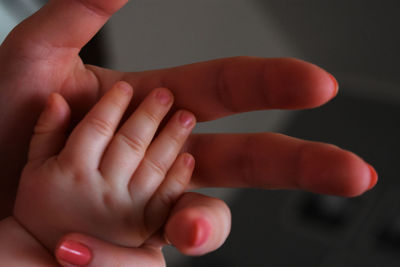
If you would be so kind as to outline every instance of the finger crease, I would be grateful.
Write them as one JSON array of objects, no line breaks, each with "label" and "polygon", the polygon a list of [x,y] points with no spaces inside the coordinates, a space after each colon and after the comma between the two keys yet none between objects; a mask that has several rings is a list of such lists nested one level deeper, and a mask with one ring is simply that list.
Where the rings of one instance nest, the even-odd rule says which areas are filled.
[{"label": "finger crease", "polygon": [[92,13],[98,16],[103,17],[108,17],[112,15],[112,13],[108,12],[104,9],[99,7],[98,5],[94,4],[88,3],[88,1],[82,0],[75,0],[77,1],[86,9]]},{"label": "finger crease", "polygon": [[222,63],[217,74],[216,96],[218,101],[225,110],[229,112],[234,112],[234,110],[232,106],[232,100],[227,97],[228,88],[226,78],[226,63]]},{"label": "finger crease", "polygon": [[122,141],[123,142],[129,146],[140,158],[143,156],[145,148],[144,142],[137,138],[134,138],[124,134],[119,134],[120,137]]},{"label": "finger crease", "polygon": [[166,173],[166,169],[167,169],[163,164],[158,161],[149,160],[145,160],[146,164],[148,164],[152,170],[156,171],[162,178]]}]

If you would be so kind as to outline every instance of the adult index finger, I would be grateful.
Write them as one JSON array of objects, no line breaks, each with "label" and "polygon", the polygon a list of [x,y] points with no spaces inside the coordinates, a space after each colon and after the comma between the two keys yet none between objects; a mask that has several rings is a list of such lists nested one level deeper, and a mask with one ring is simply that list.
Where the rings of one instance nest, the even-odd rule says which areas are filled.
[{"label": "adult index finger", "polygon": [[[139,94],[160,86],[170,88],[176,97],[175,105],[179,108],[191,110],[199,121],[206,121],[237,113],[256,110],[275,109],[297,109],[312,108],[322,105],[334,97],[338,90],[338,84],[333,76],[318,66],[300,60],[289,58],[266,58],[244,57],[234,57],[203,62],[167,69],[150,71],[138,73],[127,73],[122,79],[130,82]],[[118,75],[114,74],[117,78],[121,79]]]}]

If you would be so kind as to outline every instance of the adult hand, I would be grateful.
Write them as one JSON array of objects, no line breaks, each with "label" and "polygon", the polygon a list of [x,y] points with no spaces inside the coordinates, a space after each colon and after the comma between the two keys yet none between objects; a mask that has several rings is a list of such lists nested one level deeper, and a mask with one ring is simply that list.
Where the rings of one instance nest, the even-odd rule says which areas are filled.
[{"label": "adult hand", "polygon": [[[225,240],[229,233],[230,225],[230,215],[229,210],[221,200],[209,198],[195,193],[185,193],[175,206],[172,212],[168,223],[165,228],[165,236],[171,240],[168,240],[182,252],[188,255],[201,255],[214,250],[220,246]],[[152,267],[165,266],[164,258],[161,250],[167,243],[166,239],[161,235],[156,235],[139,248],[129,248],[118,246],[90,236],[79,233],[72,233],[63,237],[60,241],[55,251],[55,255],[59,263],[65,267],[77,266],[94,267],[118,266],[143,267]]]},{"label": "adult hand", "polygon": [[[337,92],[337,83],[331,75],[314,65],[294,59],[266,59],[243,57],[216,60],[168,69],[133,73],[125,73],[84,65],[78,55],[80,50],[106,22],[110,16],[125,4],[127,0],[51,0],[44,7],[14,29],[0,48],[0,112],[0,147],[2,154],[0,163],[3,171],[0,187],[3,191],[0,199],[9,209],[2,212],[4,216],[10,213],[20,171],[25,161],[20,155],[26,155],[31,130],[50,92],[57,92],[63,95],[70,104],[76,121],[118,80],[129,81],[136,93],[136,99],[132,104],[133,109],[152,88],[165,87],[171,89],[176,97],[175,107],[191,110],[201,122],[240,112],[265,109],[297,109],[317,107],[330,100]],[[218,135],[193,135],[185,148],[196,157],[197,167],[192,184],[192,188],[214,186],[301,189],[321,193],[351,196],[359,195],[376,184],[376,174],[368,164],[352,153],[330,145],[305,141],[277,134],[268,134]],[[213,199],[197,195],[175,215],[188,218],[207,209],[209,214],[208,227],[216,233],[222,226],[214,219],[221,204]],[[173,229],[179,224],[173,215],[167,224],[167,235],[170,240],[178,239],[178,232],[172,231],[168,234],[168,228]],[[201,206],[189,204],[201,198]],[[224,213],[224,222],[229,219],[229,213]]]}]

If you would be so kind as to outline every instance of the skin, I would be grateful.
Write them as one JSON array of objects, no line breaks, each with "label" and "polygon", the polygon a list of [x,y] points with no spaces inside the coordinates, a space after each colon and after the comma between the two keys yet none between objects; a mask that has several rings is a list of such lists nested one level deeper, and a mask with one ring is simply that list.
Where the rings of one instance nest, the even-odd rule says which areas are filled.
[{"label": "skin", "polygon": [[175,113],[158,135],[154,138],[158,127],[172,105],[173,97],[170,91],[162,87],[151,92],[122,126],[116,130],[132,97],[132,88],[126,82],[120,82],[104,95],[72,132],[67,140],[65,131],[68,127],[70,112],[68,105],[60,95],[52,94],[36,125],[30,147],[28,161],[22,173],[14,211],[14,218],[49,250],[53,251],[64,233],[75,231],[89,234],[119,245],[129,247],[140,247],[156,234],[164,224],[172,206],[187,188],[194,168],[194,159],[189,153],[179,153],[185,141],[195,126],[195,118],[190,112],[182,110]]},{"label": "skin", "polygon": [[[312,64],[291,58],[270,59],[242,57],[215,60],[167,69],[143,72],[125,73],[84,65],[78,55],[80,48],[87,43],[112,15],[125,4],[127,0],[51,0],[46,6],[15,28],[0,48],[0,126],[2,130],[0,134],[1,157],[0,166],[3,170],[0,185],[3,191],[0,195],[2,206],[1,213],[3,218],[11,214],[20,172],[26,161],[21,155],[26,155],[31,132],[41,110],[50,94],[56,92],[63,96],[71,106],[73,123],[79,121],[83,116],[114,83],[120,80],[128,81],[133,87],[136,96],[129,108],[134,109],[152,89],[159,87],[169,88],[175,96],[175,103],[171,110],[183,109],[190,110],[199,121],[206,121],[245,111],[271,109],[294,109],[315,108],[327,102],[337,94],[338,85],[330,73]],[[203,187],[247,187],[300,189],[320,193],[347,196],[357,196],[374,186],[377,180],[376,173],[371,166],[354,154],[331,145],[306,141],[271,133],[259,134],[247,134],[191,135],[184,149],[196,158],[196,168],[190,186],[194,188]],[[228,233],[230,226],[230,215],[222,201],[195,194],[186,193],[175,204],[180,208],[173,211],[167,221],[165,235],[184,253],[203,254],[213,250],[225,240],[227,234],[216,237],[215,233]],[[209,236],[203,245],[195,249],[180,237],[178,221],[184,220],[189,229],[197,224],[198,217],[209,222]],[[124,267],[136,252],[90,238],[93,251],[101,261],[119,254],[118,261]],[[86,236],[73,235],[65,238],[90,239]]]}]

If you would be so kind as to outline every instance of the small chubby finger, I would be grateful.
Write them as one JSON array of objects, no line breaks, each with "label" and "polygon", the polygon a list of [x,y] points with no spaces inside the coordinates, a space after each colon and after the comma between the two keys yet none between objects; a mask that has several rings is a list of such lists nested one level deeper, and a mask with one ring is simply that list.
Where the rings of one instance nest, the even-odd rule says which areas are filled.
[{"label": "small chubby finger", "polygon": [[174,97],[170,90],[163,88],[156,88],[149,94],[115,135],[105,153],[99,168],[104,176],[111,184],[120,186],[126,188],[132,175],[143,158],[147,149],[158,129],[161,122],[172,106]]},{"label": "small chubby finger", "polygon": [[65,147],[60,154],[59,159],[70,163],[77,162],[91,168],[98,168],[100,160],[102,157],[105,149],[112,138],[117,127],[125,111],[129,104],[133,94],[133,88],[127,83],[122,81],[116,83],[111,90],[107,92],[93,108],[89,112],[73,131],[69,138]]},{"label": "small chubby finger", "polygon": [[194,127],[196,122],[194,115],[190,112],[185,110],[180,110],[173,115],[164,128],[151,144],[146,152],[145,156],[138,167],[138,168],[130,180],[128,187],[129,191],[134,202],[134,206],[138,208],[145,206],[156,191],[165,178],[169,170],[176,159],[184,144]]},{"label": "small chubby finger", "polygon": [[59,153],[65,141],[66,137],[65,132],[68,126],[71,112],[67,103],[61,95],[54,93],[50,95],[45,108],[39,118],[34,130],[34,134],[31,141],[28,159],[30,161],[34,161],[38,160],[43,161]]},{"label": "small chubby finger", "polygon": [[229,207],[221,200],[196,193],[189,192],[183,195],[177,202],[167,222],[165,229],[165,236],[181,253],[193,256],[203,255],[216,250],[224,243],[230,233],[231,225],[231,215]]},{"label": "small chubby finger", "polygon": [[180,196],[184,193],[187,188],[194,169],[195,163],[193,156],[187,153],[184,153],[178,156],[178,157],[168,172],[166,177],[149,202],[146,207],[145,214],[145,219],[147,227],[150,231],[154,231],[160,228],[164,223],[172,207]]}]

